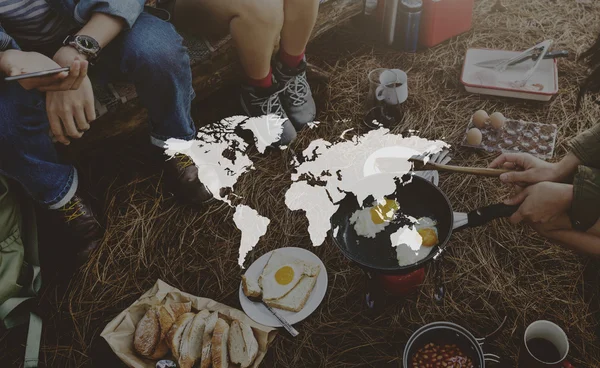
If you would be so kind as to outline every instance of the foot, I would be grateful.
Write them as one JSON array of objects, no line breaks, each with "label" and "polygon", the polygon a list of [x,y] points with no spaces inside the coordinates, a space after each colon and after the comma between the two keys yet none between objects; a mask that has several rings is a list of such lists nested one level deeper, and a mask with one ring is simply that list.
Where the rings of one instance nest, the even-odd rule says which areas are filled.
[{"label": "foot", "polygon": [[273,84],[273,86],[268,88],[259,88],[243,84],[240,97],[242,107],[247,115],[251,117],[257,117],[272,114],[284,119],[283,128],[279,141],[274,145],[286,145],[293,141],[296,137],[296,130],[288,118],[283,107],[280,98],[280,94],[283,88],[278,84]]},{"label": "foot", "polygon": [[279,61],[276,62],[274,73],[277,80],[281,83],[285,85],[283,92],[280,96],[281,101],[289,119],[297,130],[301,130],[308,123],[313,122],[316,116],[316,107],[309,84],[307,80],[306,73],[307,64],[305,58],[297,68],[291,68],[286,66]]},{"label": "foot", "polygon": [[198,170],[191,158],[185,155],[179,154],[174,157],[165,161],[165,171],[166,177],[176,197],[186,203],[190,203],[196,205],[206,204],[214,199],[213,194],[205,185],[200,182],[198,175]]},{"label": "foot", "polygon": [[84,265],[87,261],[92,253],[100,244],[103,234],[102,228],[94,215],[89,202],[82,197],[79,193],[76,193],[70,201],[62,207],[55,210],[51,210],[52,215],[56,217],[59,221],[64,224],[69,235],[75,244],[76,256],[76,261],[78,266]]}]

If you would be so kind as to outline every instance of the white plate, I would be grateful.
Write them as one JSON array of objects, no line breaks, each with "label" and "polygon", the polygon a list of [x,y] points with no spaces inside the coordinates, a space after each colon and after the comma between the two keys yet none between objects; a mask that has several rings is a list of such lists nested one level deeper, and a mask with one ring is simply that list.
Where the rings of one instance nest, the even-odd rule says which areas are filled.
[{"label": "white plate", "polygon": [[[320,265],[320,271],[315,286],[312,291],[310,296],[302,310],[298,312],[293,312],[277,309],[276,310],[292,325],[303,320],[315,311],[322,301],[326,293],[328,281],[327,272],[324,264],[316,255],[309,251],[301,248],[293,247],[281,248],[276,250],[282,254]],[[276,327],[283,327],[277,318],[273,316],[263,304],[250,301],[244,294],[240,282],[239,297],[242,308],[247,315],[256,322],[267,326]],[[272,252],[268,252],[255,261],[247,270],[246,275],[257,280],[267,263]]]}]

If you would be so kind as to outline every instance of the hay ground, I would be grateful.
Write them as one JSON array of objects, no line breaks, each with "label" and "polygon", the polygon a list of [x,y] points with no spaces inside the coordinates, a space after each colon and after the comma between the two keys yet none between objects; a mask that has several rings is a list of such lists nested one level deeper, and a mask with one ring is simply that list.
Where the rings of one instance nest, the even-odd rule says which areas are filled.
[{"label": "hay ground", "polygon": [[[247,203],[272,220],[269,231],[247,258],[248,264],[267,251],[285,246],[299,246],[315,252],[327,264],[329,289],[322,306],[309,319],[297,326],[301,333],[295,340],[281,333],[265,358],[264,367],[400,367],[403,345],[410,333],[423,324],[438,320],[454,321],[482,336],[494,331],[506,315],[509,322],[488,349],[501,355],[508,366],[514,366],[522,333],[527,324],[543,317],[563,326],[571,341],[571,358],[576,367],[600,367],[599,341],[595,336],[599,271],[597,262],[544,241],[529,229],[502,221],[454,235],[443,266],[447,294],[443,305],[432,303],[432,275],[417,294],[404,300],[390,299],[384,312],[374,318],[363,313],[363,275],[359,269],[345,260],[329,240],[319,248],[311,248],[304,214],[287,212],[282,197],[290,183],[288,162],[290,151],[263,156],[252,154],[257,169],[241,178],[235,190],[246,198]],[[237,289],[242,271],[236,264],[240,234],[233,225],[231,208],[218,204],[202,210],[180,205],[162,190],[162,173],[157,171],[158,161],[152,160],[142,135],[126,141],[113,141],[109,149],[81,159],[78,163],[90,190],[103,209],[101,217],[108,231],[101,247],[87,266],[67,280],[50,275],[40,308],[45,320],[42,359],[46,367],[118,367],[99,335],[106,323],[155,283],[157,277],[192,294],[206,296],[238,308]],[[419,129],[423,137],[445,140],[454,145],[454,163],[484,166],[494,156],[458,147],[468,118],[474,110],[501,111],[508,117],[559,125],[556,158],[565,154],[568,140],[598,121],[600,109],[588,99],[579,115],[574,111],[578,87],[587,70],[572,57],[559,63],[560,94],[549,103],[525,102],[466,94],[460,84],[461,64],[467,47],[481,47],[520,50],[548,38],[555,39],[554,49],[566,49],[577,55],[586,50],[600,28],[600,4],[584,6],[573,0],[504,0],[506,13],[489,13],[495,0],[477,0],[473,31],[433,48],[411,56],[378,46],[360,22],[353,22],[318,40],[308,50],[312,61],[334,74],[329,84],[315,86],[321,126],[302,133],[291,149],[300,151],[316,138],[334,139],[345,129],[353,128],[362,133],[363,99],[367,89],[365,72],[375,67],[398,67],[409,72],[409,97],[402,122],[396,130]],[[510,193],[495,180],[458,175],[443,175],[441,185],[458,211],[497,202]],[[204,124],[234,113],[225,101],[235,95],[226,91],[198,106],[198,121]],[[0,331],[0,366],[19,366],[23,349],[19,337]],[[60,241],[45,245],[61,250]]]}]

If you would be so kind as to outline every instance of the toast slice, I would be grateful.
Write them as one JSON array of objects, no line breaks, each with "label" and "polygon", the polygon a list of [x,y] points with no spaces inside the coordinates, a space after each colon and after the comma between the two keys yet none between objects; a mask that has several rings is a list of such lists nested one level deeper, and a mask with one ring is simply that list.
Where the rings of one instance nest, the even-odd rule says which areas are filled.
[{"label": "toast slice", "polygon": [[310,276],[304,275],[295,287],[288,293],[284,297],[274,300],[265,301],[270,307],[293,312],[298,312],[303,309],[313,290],[317,280],[319,272],[320,270],[315,272],[316,276]]},{"label": "toast slice", "polygon": [[213,368],[229,368],[228,353],[228,347],[229,325],[224,320],[219,318],[216,323],[212,338],[211,356],[212,360]]},{"label": "toast slice", "polygon": [[250,278],[246,277],[246,275],[242,275],[242,289],[244,293],[247,297],[259,297],[262,295],[262,291],[259,285],[257,280],[254,280]]},{"label": "toast slice", "polygon": [[200,359],[202,354],[202,340],[204,335],[205,325],[205,317],[208,312],[204,313],[200,312],[193,318],[192,322],[188,324],[184,331],[180,347],[179,368],[192,368],[198,359]]},{"label": "toast slice", "polygon": [[203,339],[202,354],[201,359],[200,368],[210,368],[212,363],[211,347],[212,345],[212,337],[217,321],[219,318],[219,312],[213,312],[210,316],[206,318],[206,322]]},{"label": "toast slice", "polygon": [[232,363],[239,364],[241,368],[247,368],[251,366],[258,354],[258,344],[251,327],[239,321],[235,320],[231,324],[229,332],[228,345],[230,359]]}]

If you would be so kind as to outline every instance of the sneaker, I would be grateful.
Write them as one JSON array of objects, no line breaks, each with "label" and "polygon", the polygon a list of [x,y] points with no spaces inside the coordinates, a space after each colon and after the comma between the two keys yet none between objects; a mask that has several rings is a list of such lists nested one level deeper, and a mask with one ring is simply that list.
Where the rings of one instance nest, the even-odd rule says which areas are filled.
[{"label": "sneaker", "polygon": [[304,58],[297,68],[290,68],[277,61],[275,66],[274,73],[277,81],[285,85],[283,92],[280,97],[285,111],[288,117],[298,131],[305,127],[308,123],[313,122],[316,116],[316,107],[306,75],[307,63]]},{"label": "sneaker", "polygon": [[65,225],[66,230],[76,247],[76,261],[78,266],[85,264],[94,250],[97,248],[101,241],[103,234],[103,230],[96,218],[88,202],[77,192],[70,201],[62,207],[55,210],[50,210],[51,215],[57,218],[59,222]]},{"label": "sneaker", "polygon": [[259,88],[247,85],[242,85],[240,98],[242,107],[246,114],[251,117],[258,117],[266,115],[273,114],[285,119],[282,132],[279,140],[276,145],[286,145],[293,141],[296,137],[296,131],[293,125],[288,118],[281,102],[280,95],[283,90],[279,84],[274,83],[272,87],[268,88]]},{"label": "sneaker", "polygon": [[165,161],[165,168],[166,180],[168,184],[172,189],[177,198],[186,203],[190,203],[196,205],[200,205],[208,203],[214,200],[213,194],[205,185],[200,182],[198,175],[198,170],[193,161],[188,155],[178,154],[172,158]]}]

